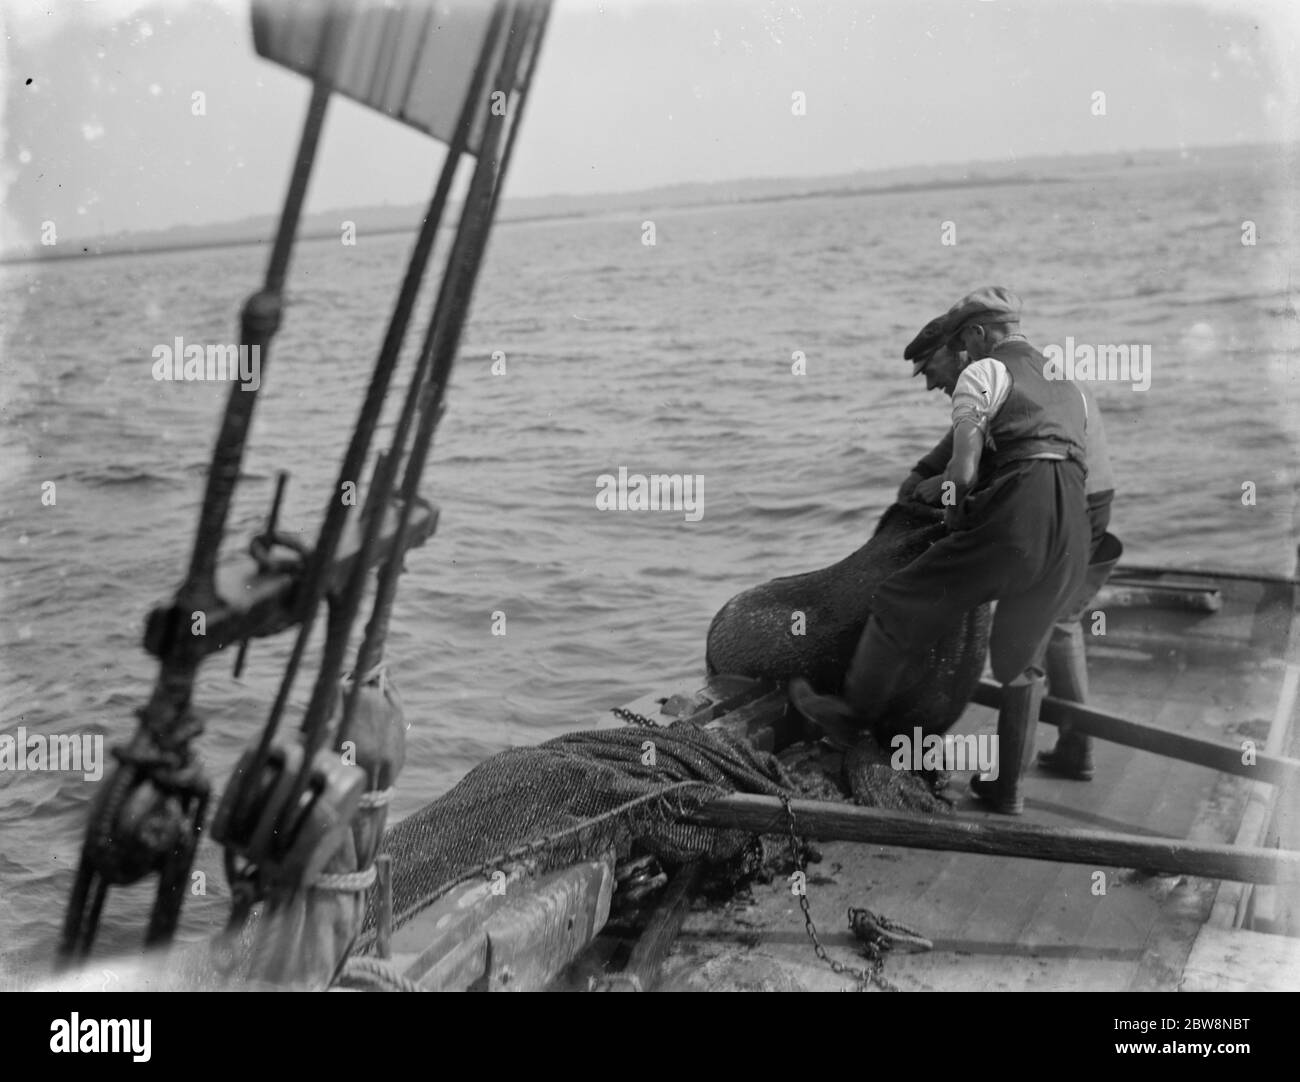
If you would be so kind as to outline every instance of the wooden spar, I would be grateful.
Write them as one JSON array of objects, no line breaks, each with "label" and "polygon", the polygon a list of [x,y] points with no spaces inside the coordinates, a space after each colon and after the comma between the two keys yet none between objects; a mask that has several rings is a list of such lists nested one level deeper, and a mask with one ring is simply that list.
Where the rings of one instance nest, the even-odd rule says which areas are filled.
[{"label": "wooden spar", "polygon": [[[1048,696],[1044,698],[1040,710],[1040,720],[1052,724],[1068,723],[1073,730],[1112,742],[1207,767],[1255,781],[1283,784],[1300,782],[1300,760],[1253,750],[1248,758],[1243,747],[1223,744],[1140,723],[1088,707]],[[1001,702],[1001,686],[986,679],[981,681],[971,701],[997,709]]]},{"label": "wooden spar", "polygon": [[[1258,883],[1300,883],[1300,852],[1219,844],[1087,830],[1054,828],[1014,822],[937,818],[831,802],[796,800],[789,802],[800,835],[824,841],[844,841],[1110,867],[1133,868],[1152,873]],[[765,834],[785,834],[788,829],[784,805],[779,797],[738,794],[718,799],[683,819],[691,824]]]}]

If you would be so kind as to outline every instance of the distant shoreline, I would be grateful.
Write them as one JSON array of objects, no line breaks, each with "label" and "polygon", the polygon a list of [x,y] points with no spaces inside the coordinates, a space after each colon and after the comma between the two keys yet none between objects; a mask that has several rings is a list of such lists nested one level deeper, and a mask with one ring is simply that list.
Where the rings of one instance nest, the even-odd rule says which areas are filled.
[{"label": "distant shoreline", "polygon": [[[828,188],[809,191],[710,199],[674,204],[669,208],[674,211],[710,207],[725,207],[826,198],[836,198],[978,188],[1068,183],[1069,177],[1034,177],[1019,175],[1008,177],[983,177],[949,181],[940,180],[876,186]],[[126,257],[270,245],[273,234],[248,234],[171,244],[154,244],[132,247],[89,249],[83,245],[80,251],[50,250],[40,253],[0,256],[0,265],[18,265],[73,260]],[[496,227],[551,221],[585,219],[619,212],[612,209],[594,209],[590,211],[557,212],[498,218]],[[418,221],[409,225],[393,225],[365,231],[368,238],[413,233],[420,226]],[[298,243],[339,238],[337,229],[300,232]]]},{"label": "distant shoreline", "polygon": [[[1206,166],[1218,159],[1234,163],[1255,163],[1262,147],[1236,145],[1188,150],[1189,157],[1169,149],[1036,158],[1017,162],[970,162],[964,166],[928,165],[808,178],[752,178],[711,182],[693,182],[633,192],[519,197],[504,204],[497,226],[594,218],[611,215],[764,204],[804,200],[1069,183],[1082,178],[1113,178],[1131,168],[1142,170]],[[29,248],[0,255],[0,266],[28,265],[51,261],[140,256],[269,245],[274,234],[275,217],[262,215],[254,219],[142,232],[45,248]],[[418,230],[424,208],[414,204],[403,207],[378,206],[331,209],[306,216],[297,239],[304,242],[339,238],[339,222],[369,219],[374,223],[362,230],[366,238],[410,234]],[[1267,144],[1281,160],[1293,159],[1298,149],[1288,144]],[[878,183],[865,183],[868,177],[878,178]],[[951,177],[960,168],[966,175]]]}]

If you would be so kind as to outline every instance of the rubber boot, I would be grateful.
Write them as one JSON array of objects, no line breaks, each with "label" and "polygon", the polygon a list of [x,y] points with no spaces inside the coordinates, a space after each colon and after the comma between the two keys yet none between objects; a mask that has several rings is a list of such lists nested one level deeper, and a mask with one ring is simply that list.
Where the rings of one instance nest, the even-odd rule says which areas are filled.
[{"label": "rubber boot", "polygon": [[[1123,554],[1123,544],[1112,534],[1106,532],[1094,552],[1083,585],[1051,632],[1046,659],[1047,674],[1052,697],[1080,703],[1086,702],[1088,687],[1084,634],[1081,621]],[[1070,726],[1064,724],[1059,727],[1057,747],[1037,757],[1040,768],[1055,775],[1075,780],[1091,780],[1094,775],[1091,738],[1086,734],[1073,732]]]},{"label": "rubber boot", "polygon": [[1022,815],[1024,805],[1021,790],[1021,777],[1027,770],[1032,759],[1034,742],[1040,707],[1045,689],[1045,681],[1040,673],[1022,677],[1003,687],[997,728],[999,773],[997,779],[985,781],[977,775],[971,780],[971,790],[974,796],[1000,814]]},{"label": "rubber boot", "polygon": [[[1047,679],[1052,696],[1066,701],[1086,703],[1088,688],[1084,635],[1082,624],[1076,622],[1068,625],[1058,624],[1053,628],[1046,656]],[[1085,733],[1077,733],[1067,724],[1060,724],[1057,744],[1052,750],[1041,752],[1037,758],[1040,769],[1064,778],[1087,781],[1094,777],[1091,738]]]}]

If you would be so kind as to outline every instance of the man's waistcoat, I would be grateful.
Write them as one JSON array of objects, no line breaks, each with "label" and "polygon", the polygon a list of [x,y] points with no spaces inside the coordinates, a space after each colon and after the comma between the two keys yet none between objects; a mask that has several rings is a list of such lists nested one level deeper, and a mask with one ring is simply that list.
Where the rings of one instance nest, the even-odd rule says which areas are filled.
[{"label": "man's waistcoat", "polygon": [[1019,339],[998,344],[989,354],[1005,366],[1011,378],[1011,389],[1004,403],[990,423],[989,432],[993,445],[993,468],[999,469],[1010,463],[1046,453],[1057,454],[1080,463],[1086,470],[1086,407],[1080,390],[1068,380],[1054,380],[1044,377],[1046,358],[1028,343]]}]

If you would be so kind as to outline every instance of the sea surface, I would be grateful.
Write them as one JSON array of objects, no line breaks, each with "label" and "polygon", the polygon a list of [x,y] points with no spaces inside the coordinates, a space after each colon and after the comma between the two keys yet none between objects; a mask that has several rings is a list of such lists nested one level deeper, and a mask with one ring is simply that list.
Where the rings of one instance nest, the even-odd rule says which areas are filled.
[{"label": "sea surface", "polygon": [[[1057,183],[798,199],[502,225],[493,236],[425,485],[442,512],[438,534],[408,557],[387,655],[412,725],[394,815],[409,814],[489,754],[591,725],[612,707],[702,673],[705,633],[713,613],[733,594],[768,578],[828,565],[862,544],[914,460],[943,433],[948,400],[911,379],[901,349],[925,321],[980,284],[1008,284],[1025,299],[1024,330],[1035,344],[1149,344],[1151,386],[1099,383],[1118,485],[1112,525],[1134,562],[1290,573],[1297,543],[1297,435],[1300,430],[1300,328],[1292,282],[1294,185],[1265,162],[1210,169],[1190,159],[1178,168],[1139,167]],[[234,342],[240,303],[261,282],[267,247],[252,246],[1,267],[0,456],[0,731],[128,736],[157,671],[140,642],[147,610],[176,587],[186,566],[225,386],[153,379],[153,349],[160,344]],[[411,237],[365,235],[352,247],[325,240],[299,245],[291,272],[286,319],[271,351],[225,552],[237,559],[267,512],[277,469],[292,473],[282,526],[310,536],[323,511],[401,276]],[[0,982],[50,956],[96,785],[75,774],[0,772]],[[290,641],[256,641],[240,682],[227,655],[205,665],[194,696],[207,728],[199,746],[217,786],[260,728]],[[702,475],[704,512],[597,510],[597,477],[619,471]],[[139,942],[153,885],[113,891],[100,937],[108,950]],[[199,936],[223,920],[227,899],[218,853],[207,844],[198,855],[209,893],[188,901],[183,933]],[[941,244],[943,222],[954,223],[957,244]],[[1257,244],[1241,243],[1246,220],[1255,222]],[[492,635],[494,613],[505,613],[506,635]],[[300,676],[293,702],[303,705],[310,683]]]}]

